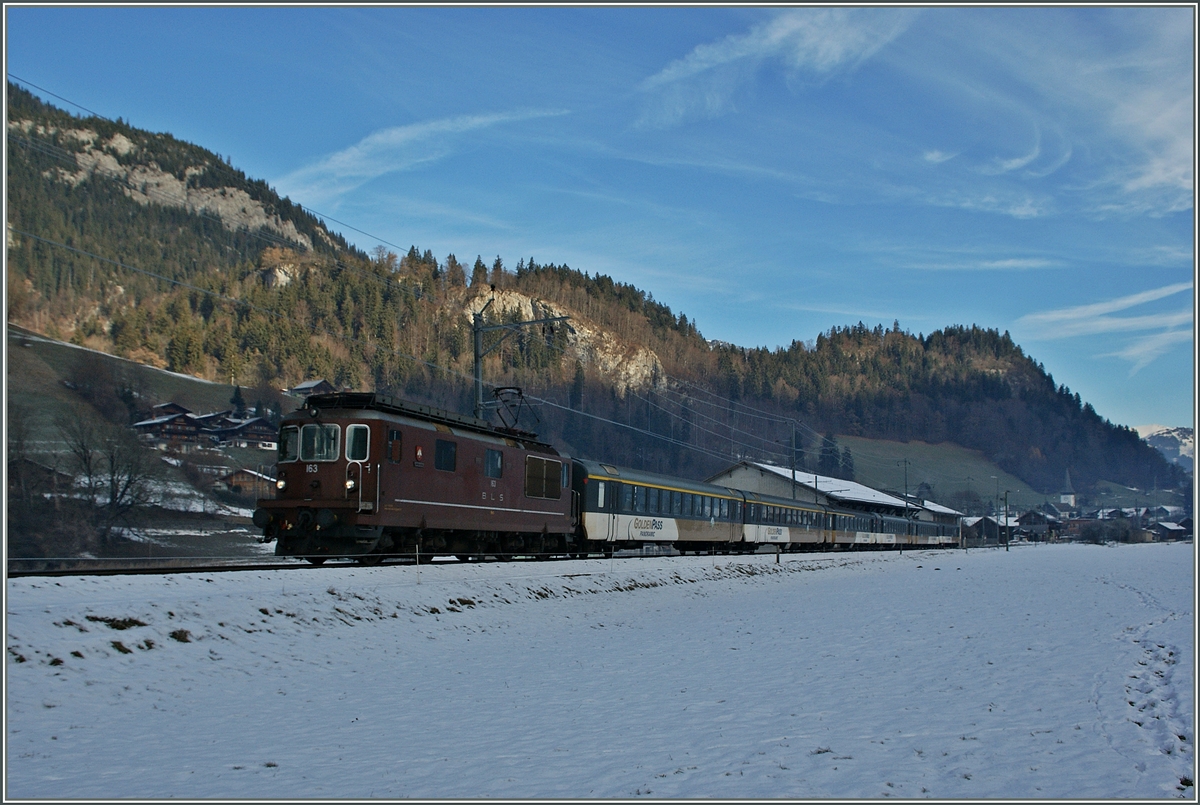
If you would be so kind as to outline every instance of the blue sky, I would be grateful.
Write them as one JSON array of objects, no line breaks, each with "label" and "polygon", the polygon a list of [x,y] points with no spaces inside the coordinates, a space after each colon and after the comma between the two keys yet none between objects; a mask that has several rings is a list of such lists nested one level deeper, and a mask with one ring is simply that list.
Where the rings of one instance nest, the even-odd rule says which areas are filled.
[{"label": "blue sky", "polygon": [[[90,109],[209,147],[298,202],[387,241],[465,260],[536,258],[635,284],[696,321],[704,336],[747,346],[779,346],[860,321],[925,333],[956,323],[1005,330],[1053,375],[1118,424],[1193,425],[1194,397],[1194,14],[1192,8],[380,8],[7,8],[6,55],[9,73]],[[343,229],[350,240],[368,251],[378,242]]]}]

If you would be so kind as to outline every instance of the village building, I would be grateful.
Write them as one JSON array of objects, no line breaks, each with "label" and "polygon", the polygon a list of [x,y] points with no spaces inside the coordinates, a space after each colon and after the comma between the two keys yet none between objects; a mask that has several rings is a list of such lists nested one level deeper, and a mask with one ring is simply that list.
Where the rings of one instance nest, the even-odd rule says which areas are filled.
[{"label": "village building", "polygon": [[219,478],[214,482],[214,486],[236,494],[251,495],[255,497],[264,497],[269,495],[275,484],[275,479],[263,473],[245,469],[238,469]]},{"label": "village building", "polygon": [[290,389],[288,393],[299,396],[306,397],[313,394],[322,394],[333,393],[337,391],[336,387],[324,379],[318,380],[311,380],[303,382]]},{"label": "village building", "polygon": [[233,417],[232,410],[203,414],[195,414],[174,402],[155,406],[153,418],[137,422],[132,426],[141,440],[159,449],[185,453],[204,447],[230,446],[241,447],[254,447],[265,450],[277,450],[277,429],[261,416],[244,419]]},{"label": "village building", "polygon": [[895,516],[916,515],[915,509],[902,499],[852,481],[751,461],[742,461],[707,479],[708,483],[821,505],[832,505],[864,512]]},{"label": "village building", "polygon": [[1161,521],[1151,526],[1150,530],[1156,535],[1157,539],[1162,541],[1175,540],[1183,540],[1192,537],[1190,531],[1179,524],[1163,521]]}]

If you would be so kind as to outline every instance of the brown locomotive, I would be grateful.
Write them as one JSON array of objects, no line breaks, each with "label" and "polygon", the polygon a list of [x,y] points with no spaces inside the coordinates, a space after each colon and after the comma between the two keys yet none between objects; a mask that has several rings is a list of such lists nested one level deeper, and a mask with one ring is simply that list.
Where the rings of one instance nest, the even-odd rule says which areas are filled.
[{"label": "brown locomotive", "polygon": [[520,553],[539,556],[584,552],[578,532],[578,497],[570,488],[571,461],[530,433],[497,427],[484,421],[372,393],[337,393],[310,396],[303,407],[281,421],[275,498],[259,501],[253,523],[264,530],[264,540],[277,540],[276,555],[303,557],[318,564],[331,557],[352,557],[369,564],[391,554],[427,559],[434,554],[475,555]]}]

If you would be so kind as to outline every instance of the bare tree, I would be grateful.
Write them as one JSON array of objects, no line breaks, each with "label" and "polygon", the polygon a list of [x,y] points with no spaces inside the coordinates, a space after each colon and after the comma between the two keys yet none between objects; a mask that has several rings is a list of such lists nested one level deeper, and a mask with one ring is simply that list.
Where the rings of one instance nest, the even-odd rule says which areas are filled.
[{"label": "bare tree", "polygon": [[95,528],[101,545],[107,546],[114,527],[120,523],[129,523],[137,512],[151,501],[153,481],[157,475],[157,465],[146,449],[125,429],[89,418],[84,411],[76,409],[73,416],[59,418],[56,422],[59,432],[66,444],[84,498],[85,510],[89,512],[91,523]]}]

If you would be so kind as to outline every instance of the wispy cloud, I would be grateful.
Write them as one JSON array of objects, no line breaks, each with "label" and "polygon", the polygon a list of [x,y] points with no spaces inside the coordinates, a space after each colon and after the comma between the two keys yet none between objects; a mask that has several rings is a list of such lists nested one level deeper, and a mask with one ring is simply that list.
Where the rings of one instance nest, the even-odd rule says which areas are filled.
[{"label": "wispy cloud", "polygon": [[521,110],[509,112],[452,117],[384,129],[372,133],[355,144],[286,175],[274,183],[281,192],[308,203],[321,203],[338,197],[384,174],[405,170],[440,159],[453,152],[458,138],[467,133],[491,128],[502,124],[567,114],[564,110]]},{"label": "wispy cloud", "polygon": [[908,28],[917,12],[910,10],[852,9],[846,8],[820,9],[813,8],[786,11],[742,34],[734,34],[717,41],[696,46],[688,55],[669,64],[659,72],[642,82],[640,89],[649,95],[650,101],[639,123],[643,125],[666,127],[692,117],[712,117],[730,110],[733,94],[767,62],[777,62],[793,73],[803,71],[818,75],[828,75],[838,70],[851,69],[870,57]]},{"label": "wispy cloud", "polygon": [[1066,264],[1061,261],[1045,258],[1009,258],[993,259],[971,258],[956,260],[908,264],[909,268],[931,271],[1025,271],[1063,268]]},{"label": "wispy cloud", "polygon": [[923,159],[928,162],[934,164],[940,164],[952,159],[958,155],[958,152],[949,153],[938,150],[930,150],[923,153]]},{"label": "wispy cloud", "polygon": [[1192,290],[1193,282],[1174,284],[1092,304],[1028,314],[1020,318],[1017,323],[1030,329],[1032,337],[1048,340],[1090,335],[1157,330],[1162,332],[1138,338],[1122,349],[1111,353],[1107,353],[1102,357],[1120,357],[1133,363],[1130,373],[1132,375],[1177,344],[1192,340],[1193,313],[1190,307],[1169,312],[1128,316],[1109,315]]},{"label": "wispy cloud", "polygon": [[1128,376],[1132,376],[1176,345],[1193,342],[1193,330],[1190,326],[1187,330],[1172,330],[1137,339],[1124,349],[1113,353],[1106,353],[1100,357],[1118,357],[1133,363]]}]

